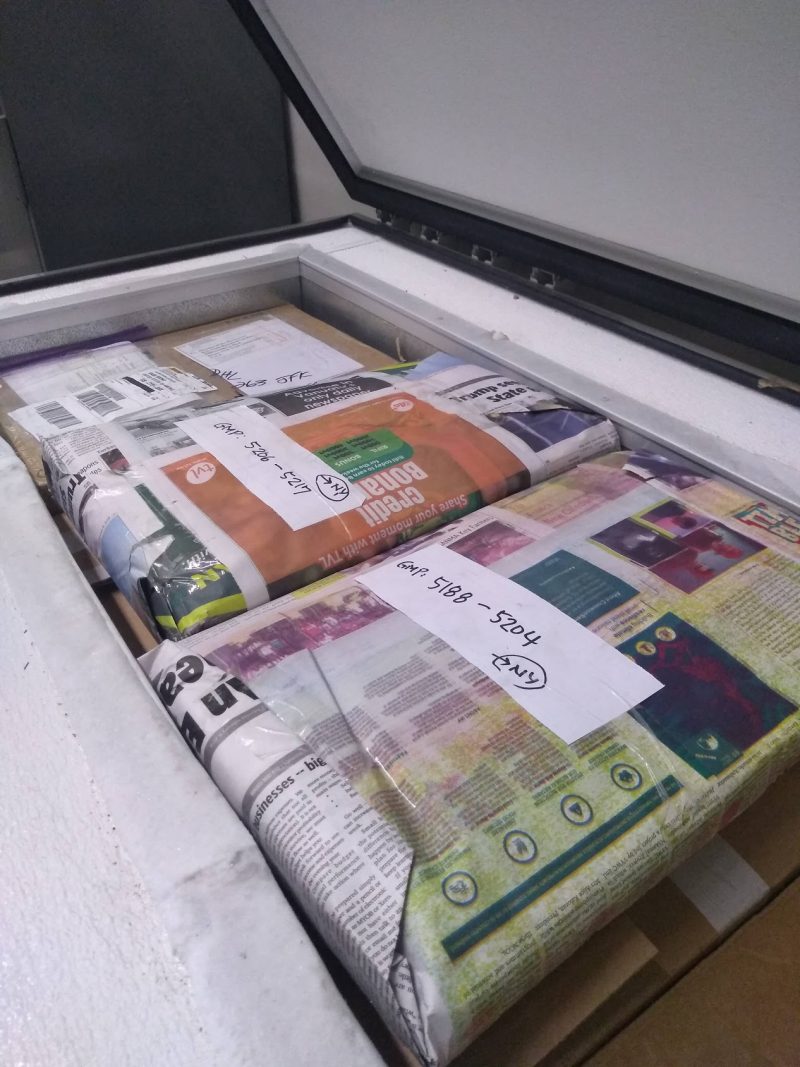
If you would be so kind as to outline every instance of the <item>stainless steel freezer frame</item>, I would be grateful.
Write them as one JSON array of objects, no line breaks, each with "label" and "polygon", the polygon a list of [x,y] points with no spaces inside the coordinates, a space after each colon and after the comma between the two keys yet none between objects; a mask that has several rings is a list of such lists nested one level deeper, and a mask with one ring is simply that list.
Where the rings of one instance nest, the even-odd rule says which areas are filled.
[{"label": "stainless steel freezer frame", "polygon": [[[21,353],[115,332],[144,323],[155,334],[271,307],[287,300],[391,354],[414,359],[441,349],[477,362],[513,372],[612,418],[621,429],[625,447],[652,446],[681,455],[789,507],[800,508],[800,494],[788,439],[785,470],[775,456],[757,455],[736,432],[724,436],[705,432],[688,411],[684,416],[638,400],[602,384],[602,367],[586,367],[583,374],[549,356],[546,335],[534,349],[515,341],[501,329],[488,332],[476,323],[447,311],[407,286],[399,286],[353,266],[326,246],[340,232],[345,251],[360,244],[383,245],[384,259],[399,255],[398,281],[413,279],[401,251],[355,228],[330,232],[312,245],[279,242],[273,251],[269,246],[79,282],[56,288],[52,299],[41,293],[22,298],[0,297],[0,367]],[[598,361],[611,346],[625,349],[625,340],[582,322],[583,332],[605,340],[598,348]],[[554,315],[569,321],[569,314],[527,301],[532,321]],[[709,375],[721,403],[736,387]],[[686,373],[674,359],[676,394]],[[454,286],[464,286],[451,269],[443,268]],[[421,273],[426,265],[425,258],[405,251],[406,257],[416,257]],[[776,402],[775,413],[788,414]]]},{"label": "stainless steel freezer frame", "polygon": [[[5,501],[0,572],[10,607],[5,618],[23,621],[47,684],[36,678],[38,699],[27,701],[32,735],[54,731],[65,715],[84,756],[121,848],[136,872],[204,1032],[210,1058],[246,1064],[308,1062],[323,1037],[328,1063],[381,1062],[379,1056],[348,1009],[253,843],[171,727],[144,678],[70,558],[22,466],[4,447],[0,459],[0,491]],[[481,279],[471,277],[354,227],[338,227],[298,242],[286,241],[13,295],[0,299],[0,369],[25,352],[142,324],[159,333],[291,301],[389,353],[414,358],[441,349],[485,365],[504,368],[607,415],[621,427],[625,446],[650,446],[736,480],[785,507],[800,509],[800,458],[791,443],[800,440],[800,410],[727,381]],[[0,630],[0,703],[14,706],[26,647],[19,644],[16,620]],[[52,905],[55,929],[76,922],[57,902]],[[10,796],[3,802],[12,826],[25,815]],[[124,1009],[146,1019],[146,1004],[127,1002]],[[17,753],[37,773],[35,748]],[[109,1011],[124,1010],[111,989]],[[58,950],[57,936],[43,954]]]}]

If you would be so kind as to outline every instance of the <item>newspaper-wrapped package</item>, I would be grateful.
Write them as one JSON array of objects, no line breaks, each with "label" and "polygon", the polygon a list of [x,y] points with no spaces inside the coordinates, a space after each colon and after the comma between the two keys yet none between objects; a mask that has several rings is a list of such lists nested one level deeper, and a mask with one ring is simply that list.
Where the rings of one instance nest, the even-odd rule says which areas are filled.
[{"label": "newspaper-wrapped package", "polygon": [[103,424],[140,410],[160,410],[173,404],[193,400],[199,405],[230,401],[240,394],[229,383],[165,344],[153,351],[153,343],[144,330],[133,330],[127,335],[101,339],[63,350],[48,351],[6,372],[0,380],[0,430],[21,458],[37,485],[44,487],[46,483],[41,460],[41,441],[49,436],[86,425]]},{"label": "newspaper-wrapped package", "polygon": [[600,416],[573,410],[554,398],[505,377],[440,354],[393,370],[354,374],[203,411],[191,405],[62,434],[44,441],[43,459],[53,493],[84,540],[142,616],[164,635],[176,639],[279,596],[514,492],[616,444],[615,429]]},{"label": "newspaper-wrapped package", "polygon": [[0,362],[0,428],[24,462],[37,484],[45,486],[39,442],[47,436],[88,424],[108,423],[137,411],[152,411],[195,397],[198,404],[205,405],[229,401],[244,393],[252,395],[271,391],[289,382],[309,383],[363,367],[385,366],[386,356],[289,304],[275,308],[155,336],[143,325],[115,335],[49,349]]},{"label": "newspaper-wrapped package", "polygon": [[167,642],[142,659],[151,681],[182,734],[317,926],[363,987],[392,1030],[427,1064],[445,1064],[597,928],[623,909],[756,797],[800,752],[800,521],[726,483],[702,477],[652,456],[617,453],[582,466],[314,588],[267,605],[176,646]]}]

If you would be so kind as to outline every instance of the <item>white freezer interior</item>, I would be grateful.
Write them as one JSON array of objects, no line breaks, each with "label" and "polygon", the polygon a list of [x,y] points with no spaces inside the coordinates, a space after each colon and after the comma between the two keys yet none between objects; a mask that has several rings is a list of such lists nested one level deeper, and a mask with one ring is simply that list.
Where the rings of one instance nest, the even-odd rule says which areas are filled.
[{"label": "white freezer interior", "polygon": [[[323,1048],[328,1065],[383,1062],[351,1012],[248,835],[171,725],[62,542],[23,466],[0,441],[0,492],[4,501],[0,587],[4,610],[0,624],[0,703],[7,725],[0,757],[0,802],[3,808],[10,933],[4,947],[7,982],[0,1000],[0,1057],[4,1062],[125,1063],[305,1064]],[[393,355],[415,358],[438,349],[507,368],[608,415],[621,427],[624,443],[669,450],[745,483],[757,493],[800,510],[800,410],[354,228],[343,227],[295,242],[283,242],[30,292],[0,300],[0,365],[12,355],[144,323],[157,333],[290,302]]]}]

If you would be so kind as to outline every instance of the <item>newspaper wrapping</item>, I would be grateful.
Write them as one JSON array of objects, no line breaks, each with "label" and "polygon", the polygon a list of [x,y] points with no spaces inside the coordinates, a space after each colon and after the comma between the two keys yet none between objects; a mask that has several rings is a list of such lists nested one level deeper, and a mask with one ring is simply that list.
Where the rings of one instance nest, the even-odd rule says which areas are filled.
[{"label": "newspaper wrapping", "polygon": [[580,461],[618,446],[615,430],[603,417],[581,411],[506,377],[437,353],[418,364],[396,365],[383,371],[365,371],[207,409],[191,404],[150,415],[140,413],[107,425],[85,427],[47,438],[43,446],[43,463],[53,494],[90,550],[97,555],[122,592],[158,635],[178,639],[305,585],[524,488]]},{"label": "newspaper wrapping", "polygon": [[240,394],[260,395],[293,382],[305,384],[364,367],[382,367],[387,361],[383,354],[293,306],[283,304],[270,309],[155,336],[143,325],[110,335],[26,354],[14,369],[0,369],[0,434],[6,436],[38,485],[45,486],[39,442],[46,437],[87,424],[113,422],[137,410],[174,406],[176,398],[188,402],[194,393],[196,404],[216,404],[236,399]]},{"label": "newspaper wrapping", "polygon": [[[747,806],[800,751],[800,520],[723,481],[707,478],[645,453],[613,453],[457,522],[447,529],[191,638],[180,646],[166,642],[142,659],[153,685],[184,737],[305,909],[400,1039],[426,1064],[445,1064],[589,936]],[[603,639],[663,685],[652,697],[570,744],[521,707],[494,678],[465,659],[440,637],[437,610],[421,625],[370,592],[369,581],[403,563],[406,575],[433,545],[487,575],[532,593],[580,625],[571,649],[575,676],[587,669],[579,635]],[[441,612],[458,612],[458,596],[445,586]],[[449,575],[431,572],[421,584],[439,591]],[[599,703],[609,687],[600,677],[593,685]]]}]

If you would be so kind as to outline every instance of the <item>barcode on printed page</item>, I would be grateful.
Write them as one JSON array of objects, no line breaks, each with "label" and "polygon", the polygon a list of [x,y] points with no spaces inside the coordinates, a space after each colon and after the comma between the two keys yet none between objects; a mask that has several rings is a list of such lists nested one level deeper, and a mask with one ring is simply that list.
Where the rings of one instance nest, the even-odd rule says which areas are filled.
[{"label": "barcode on printed page", "polygon": [[111,397],[96,389],[90,389],[76,395],[76,399],[93,412],[101,417],[123,410],[119,406]]},{"label": "barcode on printed page", "polygon": [[80,420],[72,414],[57,401],[47,402],[35,406],[35,410],[40,416],[51,424],[61,429],[65,429],[81,424]]}]

